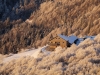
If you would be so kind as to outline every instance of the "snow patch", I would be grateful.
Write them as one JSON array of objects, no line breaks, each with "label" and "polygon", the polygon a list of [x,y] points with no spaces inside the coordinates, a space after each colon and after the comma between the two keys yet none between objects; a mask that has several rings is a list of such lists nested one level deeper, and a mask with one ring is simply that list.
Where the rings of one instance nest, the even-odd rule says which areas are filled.
[{"label": "snow patch", "polygon": [[38,54],[42,51],[40,50],[45,47],[43,47],[41,48],[35,49],[34,48],[26,52],[21,53],[17,54],[12,54],[14,55],[4,58],[3,60],[4,64],[6,62],[8,62],[12,60],[17,59],[23,57],[30,56],[36,58],[38,57]]}]

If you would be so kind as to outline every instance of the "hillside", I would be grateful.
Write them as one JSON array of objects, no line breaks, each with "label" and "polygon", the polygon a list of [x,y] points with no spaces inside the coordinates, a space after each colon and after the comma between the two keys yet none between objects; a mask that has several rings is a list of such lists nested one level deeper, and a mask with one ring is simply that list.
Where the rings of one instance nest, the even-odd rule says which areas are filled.
[{"label": "hillside", "polygon": [[32,47],[36,47],[45,45],[53,34],[53,37],[57,35],[56,34],[62,33],[66,35],[74,34],[78,36],[91,35],[95,35],[99,33],[100,31],[99,20],[100,22],[100,1],[98,0],[19,0],[15,1],[11,0],[4,0],[6,1],[0,0],[0,8],[3,8],[4,6],[4,10],[0,9],[0,53],[4,54],[13,53],[17,53],[21,48]]},{"label": "hillside", "polygon": [[[38,55],[37,56],[38,51],[42,48],[40,48],[36,50],[33,49],[33,50],[28,51],[21,53],[9,56],[0,55],[0,58],[3,58],[1,59],[0,60],[0,74],[3,75],[100,75],[100,41],[99,37],[100,39],[100,34],[98,35],[93,39],[95,40],[87,39],[85,40],[78,45],[78,46],[74,44],[70,47],[66,49],[62,49],[61,47],[57,47],[55,50],[55,51],[49,53],[49,54],[41,52],[40,51]],[[14,60],[8,60],[9,58],[12,59],[13,56]],[[23,56],[24,54],[24,57],[21,57],[21,55]],[[18,57],[20,58],[17,58]]]}]

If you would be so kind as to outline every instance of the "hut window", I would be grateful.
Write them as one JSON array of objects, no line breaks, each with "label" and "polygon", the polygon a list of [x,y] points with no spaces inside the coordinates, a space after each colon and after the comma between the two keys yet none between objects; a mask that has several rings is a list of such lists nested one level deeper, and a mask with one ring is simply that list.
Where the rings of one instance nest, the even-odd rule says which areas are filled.
[{"label": "hut window", "polygon": [[58,42],[55,42],[56,45]]}]

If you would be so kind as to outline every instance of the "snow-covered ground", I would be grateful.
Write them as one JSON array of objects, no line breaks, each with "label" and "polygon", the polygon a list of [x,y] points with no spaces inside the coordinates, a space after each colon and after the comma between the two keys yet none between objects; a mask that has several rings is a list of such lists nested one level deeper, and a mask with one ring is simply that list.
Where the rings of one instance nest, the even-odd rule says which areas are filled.
[{"label": "snow-covered ground", "polygon": [[50,53],[49,52],[45,50],[46,46],[42,47],[41,47],[37,49],[32,48],[34,49],[30,49],[25,52],[16,54],[13,54],[8,57],[4,58],[3,61],[4,63],[9,62],[12,60],[17,59],[23,57],[30,56],[36,58],[37,58],[39,53],[42,52],[46,54]]}]

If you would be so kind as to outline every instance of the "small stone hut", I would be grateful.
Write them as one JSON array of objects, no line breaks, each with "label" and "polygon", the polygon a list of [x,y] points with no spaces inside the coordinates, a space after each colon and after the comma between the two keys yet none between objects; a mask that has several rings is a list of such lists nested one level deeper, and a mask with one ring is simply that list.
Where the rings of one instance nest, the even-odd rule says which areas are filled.
[{"label": "small stone hut", "polygon": [[48,44],[49,44],[49,48],[54,49],[58,46],[62,46],[60,47],[65,48],[70,47],[74,42],[75,44],[75,42],[78,38],[75,36],[74,35],[68,36],[62,35],[60,34],[58,35],[52,39],[50,40]]}]

